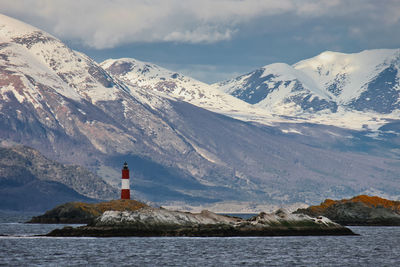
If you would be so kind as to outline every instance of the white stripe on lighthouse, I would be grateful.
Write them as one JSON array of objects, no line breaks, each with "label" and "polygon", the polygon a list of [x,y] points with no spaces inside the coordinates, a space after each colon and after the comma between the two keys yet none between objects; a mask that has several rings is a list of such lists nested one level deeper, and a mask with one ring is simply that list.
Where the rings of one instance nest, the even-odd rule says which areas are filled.
[{"label": "white stripe on lighthouse", "polygon": [[120,179],[122,180],[122,184],[121,189],[130,189],[130,186],[129,179]]}]

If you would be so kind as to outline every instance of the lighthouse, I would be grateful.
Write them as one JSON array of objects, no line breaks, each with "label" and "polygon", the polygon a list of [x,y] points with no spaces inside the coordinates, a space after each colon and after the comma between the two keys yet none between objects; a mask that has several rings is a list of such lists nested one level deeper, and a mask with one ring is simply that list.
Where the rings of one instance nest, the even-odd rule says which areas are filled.
[{"label": "lighthouse", "polygon": [[122,175],[121,190],[121,199],[130,199],[130,190],[129,173],[128,165],[125,161],[122,171]]}]

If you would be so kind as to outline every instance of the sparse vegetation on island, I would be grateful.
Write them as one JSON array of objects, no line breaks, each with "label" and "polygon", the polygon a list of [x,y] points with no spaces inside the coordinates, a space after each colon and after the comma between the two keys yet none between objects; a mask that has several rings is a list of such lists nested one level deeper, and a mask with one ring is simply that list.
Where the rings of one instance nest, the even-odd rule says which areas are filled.
[{"label": "sparse vegetation on island", "polygon": [[69,202],[58,206],[48,211],[44,214],[39,216],[34,217],[27,223],[52,223],[85,224],[90,223],[96,218],[102,215],[106,211],[110,210],[117,211],[135,211],[144,207],[147,207],[147,205],[138,201],[134,200],[112,200],[110,201],[97,203]]}]

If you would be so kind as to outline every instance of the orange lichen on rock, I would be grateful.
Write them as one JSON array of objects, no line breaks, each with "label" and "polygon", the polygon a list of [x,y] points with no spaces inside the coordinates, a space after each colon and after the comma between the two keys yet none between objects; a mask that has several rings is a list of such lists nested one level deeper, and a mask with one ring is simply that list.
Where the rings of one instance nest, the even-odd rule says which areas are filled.
[{"label": "orange lichen on rock", "polygon": [[381,198],[376,196],[360,195],[354,197],[350,199],[346,199],[338,200],[327,199],[322,203],[320,205],[312,206],[309,207],[310,210],[315,213],[321,213],[329,207],[336,204],[342,204],[350,202],[360,202],[370,207],[382,207],[390,209],[397,212],[400,212],[400,201],[394,201]]},{"label": "orange lichen on rock", "polygon": [[313,211],[311,212],[320,213],[330,206],[333,205],[337,203],[337,201],[330,199],[326,199],[324,202],[319,205],[315,206],[311,206],[309,208]]},{"label": "orange lichen on rock", "polygon": [[313,206],[303,209],[299,209],[294,213],[301,213],[316,217],[317,216],[324,216],[340,224],[347,225],[395,226],[400,226],[400,201],[387,200],[376,196],[360,195],[349,199],[335,200],[328,199],[319,205]]},{"label": "orange lichen on rock", "polygon": [[399,212],[400,210],[400,201],[394,201],[381,198],[376,196],[360,195],[355,197],[351,199],[345,201],[357,202],[361,202],[371,207],[377,207],[379,206],[387,208]]}]

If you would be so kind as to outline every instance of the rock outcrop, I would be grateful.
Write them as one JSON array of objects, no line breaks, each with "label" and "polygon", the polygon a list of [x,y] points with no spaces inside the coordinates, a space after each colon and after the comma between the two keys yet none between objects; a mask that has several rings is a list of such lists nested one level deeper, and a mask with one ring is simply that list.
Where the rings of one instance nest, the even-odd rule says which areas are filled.
[{"label": "rock outcrop", "polygon": [[305,214],[311,216],[325,216],[329,218],[333,221],[345,225],[372,225],[387,226],[396,225],[400,226],[400,201],[393,201],[374,196],[360,195],[350,199],[336,200],[327,199],[319,205],[315,206],[311,206],[305,209],[299,209],[295,212]]},{"label": "rock outcrop", "polygon": [[33,217],[28,223],[57,223],[80,224],[87,224],[93,222],[94,219],[102,215],[102,213],[108,210],[114,210],[115,212],[122,211],[134,211],[148,206],[146,204],[133,200],[112,200],[112,201],[96,203],[71,202],[60,205],[40,216]]},{"label": "rock outcrop", "polygon": [[94,236],[99,237],[122,236],[219,236],[223,237],[228,236],[278,236],[301,235],[351,235],[355,234],[351,230],[331,221],[325,217],[313,218],[307,215],[299,214],[290,214],[282,210],[269,214],[263,213],[246,220],[240,218],[216,214],[209,211],[203,211],[197,214],[146,207],[136,211],[106,211],[91,224],[74,228],[72,227],[66,227],[54,230],[46,235],[51,236]]}]

